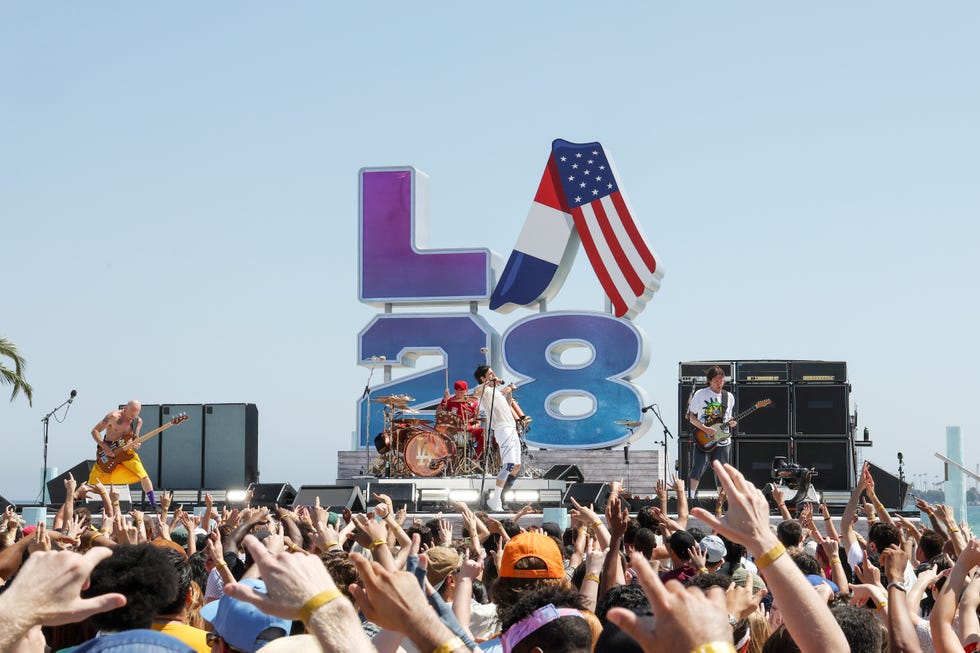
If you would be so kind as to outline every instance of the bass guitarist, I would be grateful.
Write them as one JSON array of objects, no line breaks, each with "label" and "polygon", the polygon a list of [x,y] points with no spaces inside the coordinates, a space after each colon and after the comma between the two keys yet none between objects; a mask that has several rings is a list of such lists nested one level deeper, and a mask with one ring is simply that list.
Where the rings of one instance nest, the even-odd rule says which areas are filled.
[{"label": "bass guitarist", "polygon": [[[139,416],[142,404],[136,400],[130,400],[125,408],[115,410],[106,415],[92,430],[91,434],[99,449],[99,455],[112,459],[117,458],[117,454],[110,445],[121,440],[130,440],[138,437],[142,426],[142,420]],[[119,452],[120,463],[109,473],[103,472],[98,465],[93,466],[88,483],[100,481],[105,485],[128,485],[139,482],[153,509],[157,509],[152,483],[138,455],[133,450],[132,454]],[[137,443],[132,449],[137,449],[141,446]],[[121,460],[125,456],[131,456],[129,459]],[[100,434],[105,431],[104,437]]]},{"label": "bass guitarist", "polygon": [[688,421],[699,431],[703,432],[711,443],[711,447],[702,447],[697,441],[692,449],[692,461],[687,482],[689,499],[693,500],[701,478],[713,459],[725,464],[731,462],[731,437],[728,430],[735,426],[737,422],[733,419],[734,399],[733,393],[723,390],[725,379],[724,370],[718,365],[709,368],[706,373],[708,385],[695,392],[690,399],[688,410]]}]

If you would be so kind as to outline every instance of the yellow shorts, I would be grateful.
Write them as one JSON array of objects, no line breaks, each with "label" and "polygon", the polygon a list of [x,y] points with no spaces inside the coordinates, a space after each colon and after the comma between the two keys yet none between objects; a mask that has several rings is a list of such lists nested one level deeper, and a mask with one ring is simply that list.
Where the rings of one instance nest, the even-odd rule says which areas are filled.
[{"label": "yellow shorts", "polygon": [[148,476],[148,475],[138,455],[134,453],[133,457],[129,460],[119,463],[111,473],[107,474],[102,471],[97,465],[92,468],[88,481],[89,485],[99,481],[105,485],[129,485],[137,483],[143,478]]}]

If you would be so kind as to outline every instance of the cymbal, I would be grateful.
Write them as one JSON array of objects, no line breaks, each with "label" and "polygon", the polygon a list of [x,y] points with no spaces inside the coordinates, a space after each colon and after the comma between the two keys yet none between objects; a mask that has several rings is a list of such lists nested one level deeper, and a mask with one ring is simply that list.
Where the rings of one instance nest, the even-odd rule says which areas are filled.
[{"label": "cymbal", "polygon": [[623,420],[617,420],[613,423],[620,425],[632,428],[641,425],[641,421]]},{"label": "cymbal", "polygon": [[431,425],[431,420],[420,418],[402,418],[394,420],[401,424],[406,424],[411,425],[422,424]]},{"label": "cymbal", "polygon": [[400,415],[401,414],[417,414],[421,411],[406,406],[404,407],[400,407],[398,411]]},{"label": "cymbal", "polygon": [[401,395],[379,396],[371,399],[371,402],[376,403],[396,405],[401,404],[407,404],[414,400],[414,398],[403,394]]}]

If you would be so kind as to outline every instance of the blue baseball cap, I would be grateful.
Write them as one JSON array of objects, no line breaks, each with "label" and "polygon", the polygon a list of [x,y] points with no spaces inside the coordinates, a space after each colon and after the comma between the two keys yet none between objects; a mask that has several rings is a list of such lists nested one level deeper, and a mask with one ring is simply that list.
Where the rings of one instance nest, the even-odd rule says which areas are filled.
[{"label": "blue baseball cap", "polygon": [[822,584],[826,584],[829,585],[835,595],[840,592],[838,585],[831,580],[821,576],[813,574],[807,574],[806,577],[812,586],[817,587]]},{"label": "blue baseball cap", "polygon": [[[218,600],[205,604],[200,611],[202,617],[212,624],[215,633],[223,639],[231,647],[249,653],[253,653],[276,637],[259,639],[260,635],[269,628],[278,628],[283,631],[278,637],[288,636],[292,625],[291,621],[266,614],[250,603],[225,595]],[[265,582],[259,579],[243,579],[241,583],[261,593],[266,593]]]}]

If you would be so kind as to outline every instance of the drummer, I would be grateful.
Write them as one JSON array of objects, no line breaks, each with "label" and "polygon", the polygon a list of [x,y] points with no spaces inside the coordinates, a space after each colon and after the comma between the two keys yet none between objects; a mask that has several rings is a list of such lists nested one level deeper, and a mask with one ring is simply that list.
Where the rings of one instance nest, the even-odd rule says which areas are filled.
[{"label": "drummer", "polygon": [[484,431],[478,419],[478,403],[476,399],[468,394],[468,383],[464,380],[457,380],[454,384],[454,394],[450,395],[448,388],[444,391],[444,397],[439,406],[439,410],[452,412],[459,417],[466,431],[470,433],[475,443],[475,456],[481,456],[484,444]]}]

